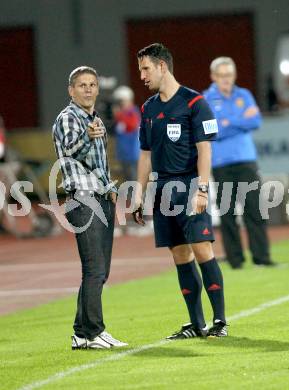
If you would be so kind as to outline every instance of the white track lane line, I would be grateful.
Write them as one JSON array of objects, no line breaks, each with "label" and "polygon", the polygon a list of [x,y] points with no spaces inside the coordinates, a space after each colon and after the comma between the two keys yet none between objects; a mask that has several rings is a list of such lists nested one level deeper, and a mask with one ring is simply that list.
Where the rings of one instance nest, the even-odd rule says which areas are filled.
[{"label": "white track lane line", "polygon": [[[67,268],[74,267],[78,269],[80,265],[78,258],[74,261],[53,262],[33,263],[28,263],[4,264],[0,264],[0,269],[2,272],[6,271],[13,271],[18,272],[22,270],[26,271],[29,270],[35,270],[45,268],[53,269],[57,269],[61,267]],[[152,256],[148,257],[143,257],[129,258],[123,257],[124,258],[118,257],[112,257],[112,265],[124,264],[128,265],[143,261],[147,264],[155,264],[156,261],[165,261],[170,264],[172,264],[170,260],[169,261],[167,256]]]},{"label": "white track lane line", "polygon": [[78,292],[79,288],[80,287],[64,287],[62,288],[43,288],[29,289],[9,290],[0,290],[0,298],[4,297],[27,296],[43,294],[50,294],[69,293],[73,293]]},{"label": "white track lane line", "polygon": [[[171,341],[164,340],[154,343],[145,345],[118,353],[95,361],[90,363],[74,367],[57,373],[51,376],[44,380],[33,382],[18,389],[19,390],[29,390],[36,389],[49,384],[56,382],[56,381],[74,374],[88,369],[93,368],[111,361],[116,361],[131,355],[150,349],[158,347],[164,344],[170,343]],[[278,298],[275,300],[269,301],[262,304],[251,309],[245,310],[238,313],[227,318],[227,321],[232,321],[236,320],[253,315],[262,311],[268,308],[282,304],[289,301],[289,295]]]}]

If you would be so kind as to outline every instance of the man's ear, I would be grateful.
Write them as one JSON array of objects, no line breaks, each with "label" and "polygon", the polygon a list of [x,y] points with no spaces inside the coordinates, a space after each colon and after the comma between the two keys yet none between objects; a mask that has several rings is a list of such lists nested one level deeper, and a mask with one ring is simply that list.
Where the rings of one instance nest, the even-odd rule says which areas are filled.
[{"label": "man's ear", "polygon": [[70,86],[68,88],[68,93],[71,98],[73,97],[73,88],[74,87]]},{"label": "man's ear", "polygon": [[161,70],[164,74],[168,69],[168,67],[165,61],[161,60],[160,61]]},{"label": "man's ear", "polygon": [[99,96],[100,89],[98,80],[97,83],[97,92],[96,96]]},{"label": "man's ear", "polygon": [[216,80],[216,78],[213,72],[211,72],[210,77],[213,82],[217,81]]}]

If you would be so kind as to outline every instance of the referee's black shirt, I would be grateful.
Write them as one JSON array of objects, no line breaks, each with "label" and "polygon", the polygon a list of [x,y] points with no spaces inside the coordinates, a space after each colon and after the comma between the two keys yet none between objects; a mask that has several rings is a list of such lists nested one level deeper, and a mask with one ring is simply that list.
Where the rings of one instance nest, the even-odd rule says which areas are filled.
[{"label": "referee's black shirt", "polygon": [[181,85],[175,95],[168,102],[162,102],[158,94],[155,95],[148,99],[142,107],[142,119],[140,129],[140,145],[142,150],[151,151],[152,165],[153,172],[157,172],[159,177],[176,176],[186,174],[191,174],[197,177],[197,152],[196,143],[204,141],[209,141],[214,140],[218,130],[217,123],[212,112],[207,103],[201,95],[195,91]]}]

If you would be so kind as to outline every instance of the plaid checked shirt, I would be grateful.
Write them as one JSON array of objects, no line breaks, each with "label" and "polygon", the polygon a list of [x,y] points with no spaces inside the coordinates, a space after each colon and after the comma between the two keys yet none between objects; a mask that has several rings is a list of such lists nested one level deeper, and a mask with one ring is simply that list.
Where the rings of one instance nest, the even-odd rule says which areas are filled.
[{"label": "plaid checked shirt", "polygon": [[86,112],[73,102],[70,103],[58,116],[53,126],[53,139],[55,148],[60,164],[63,177],[62,185],[66,192],[71,192],[75,190],[92,190],[101,194],[109,192],[117,192],[115,185],[111,180],[106,150],[107,140],[107,136],[90,140],[86,130],[89,124],[99,115],[95,112],[91,115]]}]

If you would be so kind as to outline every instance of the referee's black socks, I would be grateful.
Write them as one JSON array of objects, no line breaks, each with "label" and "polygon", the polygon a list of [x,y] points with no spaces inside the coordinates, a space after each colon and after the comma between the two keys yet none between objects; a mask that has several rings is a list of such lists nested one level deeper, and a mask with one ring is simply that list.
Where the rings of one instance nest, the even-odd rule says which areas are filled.
[{"label": "referee's black socks", "polygon": [[202,329],[206,326],[204,318],[201,300],[202,281],[196,266],[195,261],[184,264],[176,265],[177,270],[178,274],[179,284],[189,312],[191,322],[196,328]]},{"label": "referee's black socks", "polygon": [[206,290],[211,303],[214,315],[214,320],[220,320],[225,323],[225,313],[223,281],[222,273],[220,268],[215,258],[214,258],[206,262],[199,264],[202,273],[203,281],[204,286]]}]

